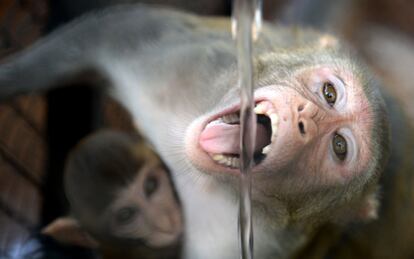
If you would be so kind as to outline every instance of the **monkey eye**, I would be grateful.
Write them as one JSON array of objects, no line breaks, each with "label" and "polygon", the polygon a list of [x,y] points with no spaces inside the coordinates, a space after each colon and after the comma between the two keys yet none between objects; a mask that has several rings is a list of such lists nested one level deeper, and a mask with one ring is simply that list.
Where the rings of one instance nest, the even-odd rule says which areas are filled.
[{"label": "monkey eye", "polygon": [[158,187],[158,180],[157,178],[153,176],[148,176],[144,184],[144,189],[146,197],[150,197],[156,190]]},{"label": "monkey eye", "polygon": [[337,98],[337,94],[336,90],[334,86],[331,82],[325,82],[322,89],[323,95],[325,99],[330,106],[333,106],[335,103]]},{"label": "monkey eye", "polygon": [[333,150],[338,159],[342,161],[345,160],[347,153],[347,143],[344,137],[341,135],[337,133],[336,132],[332,140],[332,144]]},{"label": "monkey eye", "polygon": [[120,209],[119,209],[116,214],[116,221],[121,224],[126,224],[130,222],[135,216],[138,212],[139,211],[135,208],[131,207],[124,207]]}]

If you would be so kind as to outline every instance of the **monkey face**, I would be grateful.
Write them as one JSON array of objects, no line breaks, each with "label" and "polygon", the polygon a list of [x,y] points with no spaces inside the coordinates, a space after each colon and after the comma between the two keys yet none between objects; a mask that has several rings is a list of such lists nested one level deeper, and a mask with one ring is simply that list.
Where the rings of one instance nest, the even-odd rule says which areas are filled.
[{"label": "monkey face", "polygon": [[110,232],[115,239],[142,242],[151,247],[163,247],[177,242],[182,231],[183,226],[180,207],[173,192],[172,186],[165,169],[159,161],[146,165],[140,169],[135,180],[126,188],[120,192],[114,203],[109,210],[107,214],[109,221]]},{"label": "monkey face", "polygon": [[[364,80],[360,79],[350,66],[327,64],[296,68],[284,78],[274,80],[273,75],[262,81],[268,84],[257,88],[254,93],[255,111],[257,118],[256,128],[257,128],[254,158],[255,162],[252,175],[254,183],[253,191],[259,201],[265,194],[294,195],[347,186],[351,182],[358,182],[360,188],[373,174],[371,167],[373,162],[371,149],[376,145],[365,136],[371,136],[373,131],[373,110],[364,90]],[[239,117],[240,105],[234,96],[234,100],[230,105],[219,108],[217,112],[200,117],[192,123],[187,132],[186,143],[187,154],[194,165],[205,173],[212,175],[239,175],[238,167],[240,150],[239,145],[240,123]]]}]

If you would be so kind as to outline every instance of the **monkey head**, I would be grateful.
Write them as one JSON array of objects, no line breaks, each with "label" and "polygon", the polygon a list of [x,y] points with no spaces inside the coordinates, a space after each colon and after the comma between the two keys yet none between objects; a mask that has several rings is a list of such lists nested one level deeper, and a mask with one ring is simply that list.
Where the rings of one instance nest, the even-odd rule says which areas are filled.
[{"label": "monkey head", "polygon": [[[254,92],[255,112],[257,116],[254,159],[255,164],[252,170],[253,204],[257,204],[257,213],[264,211],[272,217],[283,214],[280,218],[298,221],[303,218],[309,222],[322,220],[323,216],[338,219],[338,212],[364,218],[375,215],[376,207],[375,187],[380,170],[384,166],[388,153],[388,127],[384,104],[375,81],[363,67],[336,42],[325,44],[322,36],[318,42],[324,46],[316,47],[314,43],[301,49],[281,50],[259,55],[255,61],[256,86]],[[206,174],[211,175],[221,182],[234,181],[234,175],[241,174],[238,168],[240,155],[239,140],[240,128],[238,92],[229,90],[211,111],[195,119],[186,132],[186,152],[193,165]],[[229,79],[226,83],[234,89],[237,83],[234,70],[226,73]]]},{"label": "monkey head", "polygon": [[101,243],[128,244],[143,244],[148,247],[159,248],[174,244],[179,240],[183,229],[181,210],[166,167],[154,152],[140,140],[129,135],[110,131],[104,131],[93,135],[80,143],[71,154],[68,160],[65,175],[65,189],[73,214],[81,226]]},{"label": "monkey head", "polygon": [[143,166],[132,183],[124,189],[120,190],[115,200],[103,215],[104,223],[109,227],[109,231],[113,237],[122,241],[133,241],[138,238],[143,240],[145,244],[151,247],[162,247],[175,242],[182,230],[181,216],[174,195],[166,169],[158,160]]}]

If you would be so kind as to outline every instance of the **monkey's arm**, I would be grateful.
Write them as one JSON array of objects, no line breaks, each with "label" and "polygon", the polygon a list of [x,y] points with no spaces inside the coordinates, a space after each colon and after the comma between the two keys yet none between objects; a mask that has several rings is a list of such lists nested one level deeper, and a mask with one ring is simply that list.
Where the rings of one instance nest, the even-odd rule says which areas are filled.
[{"label": "monkey's arm", "polygon": [[70,216],[58,218],[41,230],[42,234],[48,235],[52,237],[57,241],[63,244],[70,245],[74,245],[83,247],[88,248],[96,248],[100,245],[97,241],[84,230],[81,227],[76,219]]},{"label": "monkey's arm", "polygon": [[[132,57],[139,59],[140,53],[145,46],[154,44],[166,35],[165,30],[171,34],[181,31],[185,27],[191,26],[191,16],[184,15],[169,11],[157,10],[140,5],[128,5],[112,8],[97,13],[91,14],[52,33],[24,51],[4,61],[0,66],[0,99],[31,91],[45,90],[51,87],[61,86],[81,78],[85,79],[84,75],[92,74],[101,76],[110,81],[108,73],[108,63]],[[188,21],[187,25],[182,21]]]}]

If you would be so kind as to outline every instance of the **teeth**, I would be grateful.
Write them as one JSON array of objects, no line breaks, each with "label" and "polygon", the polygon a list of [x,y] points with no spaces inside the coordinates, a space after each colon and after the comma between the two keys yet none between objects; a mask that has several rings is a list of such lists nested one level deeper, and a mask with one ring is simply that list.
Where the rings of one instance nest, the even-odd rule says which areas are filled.
[{"label": "teeth", "polygon": [[273,113],[269,115],[270,119],[272,123],[272,125],[275,124],[277,124],[278,120],[278,115],[275,113]]},{"label": "teeth", "polygon": [[232,113],[234,114],[223,115],[225,116],[221,117],[221,120],[225,123],[229,124],[234,123],[238,123],[240,122],[239,115],[236,113]]},{"label": "teeth", "polygon": [[223,155],[217,154],[215,156],[214,154],[212,158],[214,158],[212,159],[216,161],[220,161],[225,157]]},{"label": "teeth", "polygon": [[[258,103],[256,107],[254,108],[254,112],[257,114],[263,114],[269,117],[271,121],[271,128],[272,132],[271,137],[271,142],[274,142],[276,139],[278,128],[279,117],[276,112],[276,111],[271,103],[267,101],[263,101],[259,103]],[[264,154],[268,154],[269,153],[271,148],[270,144],[262,149],[262,153]]]},{"label": "teeth", "polygon": [[240,166],[240,159],[235,157],[233,157],[232,160],[232,166],[235,168],[239,168]]},{"label": "teeth", "polygon": [[222,165],[234,168],[239,168],[240,161],[239,158],[235,157],[228,156],[220,154],[215,154],[213,155],[212,156],[213,160]]},{"label": "teeth", "polygon": [[212,121],[206,125],[206,128],[210,127],[214,125],[222,123],[219,121],[221,120],[215,120],[213,121]]},{"label": "teeth", "polygon": [[270,115],[271,125],[272,133],[271,138],[271,142],[272,142],[276,139],[278,127],[278,124],[279,118],[277,114],[274,113]]},{"label": "teeth", "polygon": [[267,154],[270,152],[270,148],[271,150],[270,144],[266,146],[262,149],[262,154],[266,155]]},{"label": "teeth", "polygon": [[265,113],[267,109],[266,109],[267,107],[265,103],[262,102],[260,103],[254,108],[254,112],[257,114],[265,114]]}]

